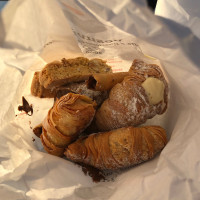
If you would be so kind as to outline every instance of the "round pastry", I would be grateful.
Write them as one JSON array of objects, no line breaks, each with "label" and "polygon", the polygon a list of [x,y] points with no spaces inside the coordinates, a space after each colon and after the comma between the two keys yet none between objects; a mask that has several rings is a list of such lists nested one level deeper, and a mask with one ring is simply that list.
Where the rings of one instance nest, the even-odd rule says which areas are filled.
[{"label": "round pastry", "polygon": [[59,156],[63,156],[64,148],[78,137],[81,132],[90,124],[95,114],[96,103],[92,101],[89,97],[83,95],[71,93],[66,94],[68,95],[63,96],[55,102],[54,106],[50,109],[47,116],[44,120],[42,124],[42,133],[40,136],[41,140],[46,151],[51,154]]}]

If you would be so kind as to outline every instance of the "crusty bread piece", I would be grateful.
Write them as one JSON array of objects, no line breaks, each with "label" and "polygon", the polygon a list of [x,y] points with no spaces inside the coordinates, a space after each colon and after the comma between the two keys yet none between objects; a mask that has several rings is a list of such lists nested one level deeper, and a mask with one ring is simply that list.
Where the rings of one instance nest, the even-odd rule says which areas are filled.
[{"label": "crusty bread piece", "polygon": [[54,97],[55,93],[55,90],[47,89],[42,86],[39,81],[39,73],[41,72],[35,72],[32,80],[31,89],[31,93],[34,97],[35,96],[42,98],[50,98]]},{"label": "crusty bread piece", "polygon": [[96,101],[97,105],[99,106],[108,96],[108,92],[106,91],[96,91],[88,89],[87,86],[86,82],[70,83],[66,85],[56,88],[48,89],[44,88],[39,82],[39,73],[41,72],[35,72],[32,82],[31,89],[31,93],[34,97],[35,96],[42,98],[59,98],[64,95],[70,92],[76,93],[78,94],[85,95]]},{"label": "crusty bread piece", "polygon": [[51,88],[57,87],[73,82],[78,82],[86,80],[91,75],[97,73],[111,73],[112,71],[111,67],[106,64],[106,62],[100,59],[95,58],[90,60],[86,58],[82,57],[76,57],[78,58],[71,59],[67,59],[63,58],[60,63],[60,61],[55,61],[50,63],[46,65],[40,73],[39,77],[39,81],[41,85],[48,89]]}]

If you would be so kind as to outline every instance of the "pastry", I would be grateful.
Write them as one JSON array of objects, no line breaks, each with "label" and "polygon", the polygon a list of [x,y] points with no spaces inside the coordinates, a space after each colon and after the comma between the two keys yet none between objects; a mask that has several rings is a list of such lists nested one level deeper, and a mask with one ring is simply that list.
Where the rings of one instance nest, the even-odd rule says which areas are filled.
[{"label": "pastry", "polygon": [[159,66],[152,64],[147,64],[139,60],[135,60],[132,65],[130,72],[129,70],[130,75],[125,77],[123,81],[115,85],[111,90],[109,94],[109,98],[102,103],[101,107],[97,111],[95,118],[95,122],[97,127],[99,131],[107,131],[118,128],[129,126],[134,126],[139,125],[143,123],[148,119],[152,118],[157,114],[163,114],[167,108],[168,98],[168,86],[164,76]]},{"label": "pastry", "polygon": [[87,81],[87,88],[90,89],[98,91],[107,91],[111,89],[112,87],[118,83],[122,82],[125,76],[127,76],[130,74],[127,72],[120,72],[116,73],[112,73],[102,74],[97,74],[91,75]]},{"label": "pastry", "polygon": [[96,101],[97,105],[101,105],[104,100],[108,97],[108,92],[106,91],[95,91],[87,88],[87,85],[85,81],[76,83],[70,83],[66,85],[58,87],[58,88],[47,89],[42,86],[39,82],[39,73],[41,72],[35,72],[34,75],[31,86],[31,93],[34,97],[35,96],[42,98],[59,98],[64,95],[70,92],[76,93],[88,96],[89,97]]},{"label": "pastry", "polygon": [[92,99],[96,102],[99,107],[105,99],[108,98],[108,91],[95,91],[87,88],[87,86],[86,82],[80,82],[78,83],[72,83],[68,84],[65,86],[60,87],[56,89],[56,92],[55,97],[58,98],[59,98],[65,94],[66,94],[70,91],[74,93],[75,93],[87,96]]},{"label": "pastry", "polygon": [[59,156],[63,156],[64,148],[78,137],[81,132],[90,124],[95,114],[96,103],[86,96],[72,93],[68,93],[67,95],[63,96],[59,99],[57,99],[53,106],[49,111],[47,116],[42,123],[42,133],[40,136],[41,140],[46,151],[51,154]]},{"label": "pastry", "polygon": [[48,89],[51,89],[55,87],[59,87],[67,84],[73,82],[78,82],[86,80],[91,75],[95,73],[111,73],[112,71],[111,67],[106,64],[106,62],[100,59],[95,58],[90,60],[86,58],[82,57],[76,57],[78,58],[71,59],[67,59],[63,58],[61,62],[59,61],[55,61],[48,64],[43,68],[39,75],[39,81],[41,85]]},{"label": "pastry", "polygon": [[50,98],[54,97],[55,93],[55,90],[53,89],[47,89],[42,86],[39,81],[39,73],[41,72],[35,72],[32,80],[31,89],[31,93],[34,97],[35,96],[42,98]]},{"label": "pastry", "polygon": [[127,127],[114,130],[107,132],[103,132],[90,135],[86,137],[79,138],[78,140],[71,144],[67,147],[64,153],[66,157],[72,161],[89,165],[102,170],[115,170],[128,167],[133,166],[148,160],[152,158],[159,152],[163,149],[167,142],[166,134],[164,129],[158,126],[147,126],[145,127]]}]

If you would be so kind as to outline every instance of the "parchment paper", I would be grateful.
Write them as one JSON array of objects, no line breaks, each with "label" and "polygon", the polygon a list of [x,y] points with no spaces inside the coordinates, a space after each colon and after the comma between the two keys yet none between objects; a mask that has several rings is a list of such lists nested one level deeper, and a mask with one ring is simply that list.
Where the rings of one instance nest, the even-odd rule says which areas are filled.
[{"label": "parchment paper", "polygon": [[[145,1],[138,0],[132,1],[122,1],[118,0],[110,1],[53,0],[11,0],[1,13],[0,22],[0,84],[1,88],[0,121],[0,197],[7,200],[24,199],[39,200],[76,199],[113,200],[122,199],[131,200],[140,199],[165,200],[178,199],[185,200],[200,199],[200,158],[199,154],[200,134],[199,124],[200,114],[199,103],[200,95],[199,91],[200,79],[199,65],[200,57],[200,42],[189,29],[166,19],[154,16],[152,12],[146,7]],[[81,168],[64,159],[49,155],[43,149],[40,140],[33,135],[32,128],[43,120],[53,103],[53,99],[41,99],[30,95],[30,86],[34,72],[40,70],[48,62],[65,57],[70,58],[84,55],[89,58],[97,57],[107,60],[108,64],[112,66],[114,71],[128,71],[133,58],[141,58],[147,62],[160,64],[168,77],[170,91],[170,95],[168,112],[163,116],[159,116],[146,123],[151,124],[161,124],[167,131],[169,142],[160,155],[154,159],[118,174],[114,181],[107,182],[93,183],[91,178],[83,174]],[[29,116],[16,110],[21,101],[23,95],[29,103],[33,105],[33,115]]]}]

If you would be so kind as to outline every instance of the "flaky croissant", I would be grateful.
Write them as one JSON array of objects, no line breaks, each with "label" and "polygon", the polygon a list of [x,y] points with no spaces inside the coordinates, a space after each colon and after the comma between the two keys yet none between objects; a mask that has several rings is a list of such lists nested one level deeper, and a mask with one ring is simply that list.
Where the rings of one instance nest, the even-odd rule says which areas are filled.
[{"label": "flaky croissant", "polygon": [[135,126],[144,123],[148,119],[153,118],[156,114],[160,114],[164,113],[167,107],[168,97],[168,86],[164,76],[161,70],[158,65],[152,64],[147,64],[142,61],[138,60],[134,60],[129,72],[132,75],[126,76],[122,82],[115,85],[111,90],[108,99],[104,101],[100,108],[97,111],[95,118],[95,122],[97,127],[99,131],[107,131],[112,130],[118,128],[129,126]]},{"label": "flaky croissant", "polygon": [[148,160],[152,158],[159,152],[163,149],[167,142],[166,134],[164,129],[158,126],[147,126],[145,127],[129,127],[117,129],[109,132],[103,132],[90,135],[79,139],[75,142],[69,145],[66,149],[65,154],[67,158],[75,162],[87,164],[99,169],[104,170],[114,170],[129,167],[143,162]]},{"label": "flaky croissant", "polygon": [[49,153],[54,155],[61,156],[63,155],[64,149],[65,147],[78,137],[78,136],[91,122],[95,114],[95,109],[96,103],[92,101],[89,97],[82,95],[71,93],[67,93],[69,94],[63,96],[55,102],[54,106],[50,109],[47,116],[44,120],[42,124],[42,133],[40,137],[45,150]]}]

